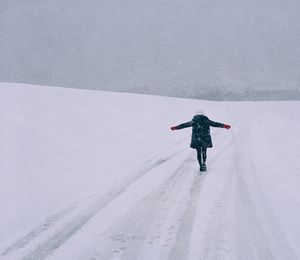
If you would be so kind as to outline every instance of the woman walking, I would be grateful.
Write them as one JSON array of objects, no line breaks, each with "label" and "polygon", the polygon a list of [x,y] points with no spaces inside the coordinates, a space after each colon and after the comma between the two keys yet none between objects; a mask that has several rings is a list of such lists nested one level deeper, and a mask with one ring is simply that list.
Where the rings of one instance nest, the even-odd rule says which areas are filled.
[{"label": "woman walking", "polygon": [[172,131],[177,130],[184,129],[182,128],[192,127],[191,149],[192,148],[197,150],[197,157],[200,167],[200,171],[206,171],[206,167],[207,149],[213,147],[210,132],[210,127],[216,127],[229,129],[231,126],[229,125],[212,121],[206,116],[204,115],[202,111],[198,111],[191,121],[176,126],[172,126],[171,129]]}]

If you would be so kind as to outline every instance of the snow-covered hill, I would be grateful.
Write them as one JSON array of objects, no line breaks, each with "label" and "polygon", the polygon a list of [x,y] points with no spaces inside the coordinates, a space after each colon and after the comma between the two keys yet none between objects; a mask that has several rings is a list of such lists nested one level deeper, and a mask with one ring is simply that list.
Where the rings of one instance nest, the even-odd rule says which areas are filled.
[{"label": "snow-covered hill", "polygon": [[[299,156],[300,148],[299,130],[300,102],[212,102],[140,95],[66,89],[60,88],[0,83],[0,259],[185,259],[300,259],[300,165]],[[208,171],[200,176],[194,150],[189,148],[191,129],[171,132],[168,127],[190,120],[197,109],[203,109],[212,120],[232,124],[231,130],[212,129],[214,148],[208,151]]]}]

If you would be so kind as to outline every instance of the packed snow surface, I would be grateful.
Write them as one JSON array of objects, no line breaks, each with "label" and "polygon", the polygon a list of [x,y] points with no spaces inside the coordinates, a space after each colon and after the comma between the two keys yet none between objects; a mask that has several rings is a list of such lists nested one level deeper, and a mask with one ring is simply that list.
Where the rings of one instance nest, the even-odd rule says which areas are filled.
[{"label": "packed snow surface", "polygon": [[[300,259],[300,137],[300,102],[216,102],[127,94],[0,83],[0,259],[65,259],[173,259]],[[210,119],[231,125],[232,129],[212,128],[212,136],[214,147],[208,151],[207,172],[200,174],[195,151],[189,148],[191,128],[172,132],[168,127],[191,120],[198,109],[203,109]]]}]

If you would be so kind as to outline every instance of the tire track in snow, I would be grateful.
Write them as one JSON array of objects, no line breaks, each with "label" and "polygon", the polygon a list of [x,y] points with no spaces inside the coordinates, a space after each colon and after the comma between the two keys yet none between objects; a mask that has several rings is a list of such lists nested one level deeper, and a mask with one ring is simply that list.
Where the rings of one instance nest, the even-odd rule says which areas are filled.
[{"label": "tire track in snow", "polygon": [[40,225],[19,239],[11,245],[4,250],[1,255],[1,256],[5,256],[12,252],[13,251],[24,248],[25,247],[32,241],[39,237],[44,233],[46,232],[54,226],[60,221],[61,221],[79,206],[75,203],[69,207],[64,209],[56,214],[52,215],[47,218],[46,219],[43,224]]},{"label": "tire track in snow", "polygon": [[[246,233],[247,231],[252,244],[254,239],[256,254],[261,259],[298,259],[292,247],[287,240],[278,220],[270,202],[267,197],[260,182],[259,178],[256,173],[256,166],[254,162],[252,154],[254,153],[252,138],[252,127],[247,127],[248,130],[244,130],[246,137],[242,140],[246,140],[241,148],[241,152],[237,153],[235,158],[237,167],[242,165],[244,174],[237,174],[237,181],[239,189],[239,193],[244,200],[243,203],[243,210],[238,211],[243,214],[248,223],[248,229],[243,232]],[[256,232],[250,232],[249,225],[254,225],[256,223]],[[254,189],[254,192],[249,191]],[[251,216],[251,211],[254,216]],[[248,215],[247,212],[247,207],[248,209]]]},{"label": "tire track in snow", "polygon": [[[229,194],[232,189],[233,174],[230,172],[226,177],[222,190],[219,197],[216,201],[209,213],[210,219],[208,216],[208,223],[204,222],[200,224],[202,225],[206,224],[206,226],[202,232],[198,234],[200,240],[201,242],[198,247],[202,249],[200,253],[199,260],[205,259],[232,259],[228,255],[228,251],[225,238],[223,232],[226,227],[226,222],[229,220],[224,218],[225,213],[228,209],[228,203],[230,202],[230,198]],[[222,144],[222,148],[218,150],[216,154],[210,159],[209,159],[208,163],[214,165],[217,159],[227,152],[229,149],[226,147],[231,147],[233,144],[233,140],[234,139],[230,138],[229,143],[227,138],[223,138],[218,142]],[[204,236],[204,237],[201,241],[200,239]],[[195,239],[194,237],[194,242],[196,242]],[[204,215],[207,213],[205,211]]]},{"label": "tire track in snow", "polygon": [[[134,175],[125,180],[123,184],[118,187],[116,187],[91,205],[88,209],[82,210],[72,219],[57,232],[49,238],[42,242],[38,243],[38,246],[23,258],[24,260],[29,259],[42,259],[53,252],[58,248],[92,218],[96,214],[113,200],[125,191],[128,187],[151,171],[183,152],[186,148],[171,154],[164,155],[146,162],[147,165],[141,170]],[[58,223],[65,219],[69,214],[80,206],[77,202],[71,206],[62,211],[47,218],[44,223],[37,227],[5,249],[1,254],[2,257],[7,256],[12,253],[12,254],[19,250],[24,250],[28,245],[28,247],[41,237],[43,233],[46,233]]]},{"label": "tire track in snow", "polygon": [[[264,192],[257,176],[253,159],[249,150],[251,138],[251,133],[246,126],[241,129],[237,138],[233,135],[233,149],[232,153],[233,163],[222,192],[215,205],[215,211],[208,225],[201,259],[286,259],[297,259],[292,248],[285,238],[275,214]],[[255,194],[250,193],[250,186],[255,189]],[[255,195],[257,200],[252,200]],[[231,218],[235,215],[234,219]]]},{"label": "tire track in snow", "polygon": [[175,240],[168,256],[168,260],[184,259],[188,259],[190,244],[190,239],[193,227],[195,217],[197,209],[197,204],[201,190],[205,180],[206,175],[200,176],[195,175],[190,191],[190,198],[186,209],[182,216],[182,219],[177,231],[176,234]]},{"label": "tire track in snow", "polygon": [[[188,259],[189,255],[190,246],[191,234],[193,230],[197,209],[197,204],[199,200],[204,199],[200,196],[203,185],[204,187],[206,177],[209,176],[209,168],[213,167],[214,164],[217,160],[224,152],[226,150],[226,146],[223,146],[223,148],[219,149],[213,156],[208,158],[208,163],[209,167],[207,172],[200,174],[200,178],[196,175],[192,185],[191,192],[191,196],[187,207],[183,215],[182,220],[176,234],[175,242],[172,246],[171,250],[168,257],[168,260],[174,260],[176,259],[181,260]],[[221,139],[218,145],[224,144],[226,141],[225,137],[224,139]],[[217,132],[214,136],[219,136],[221,132]],[[194,163],[198,165],[198,162]]]},{"label": "tire track in snow", "polygon": [[[138,203],[137,208],[118,224],[116,228],[102,235],[98,243],[102,248],[89,258],[90,260],[101,259],[141,259],[146,255],[148,259],[187,259],[190,247],[190,239],[193,228],[197,207],[197,203],[200,198],[200,194],[206,178],[207,174],[201,174],[194,168],[198,169],[196,158],[193,151],[191,154],[175,172],[172,176],[165,181],[159,188]],[[211,164],[219,157],[223,150],[220,150],[216,155],[209,160]]]},{"label": "tire track in snow", "polygon": [[256,208],[251,196],[248,185],[245,179],[246,169],[246,161],[245,163],[246,155],[244,149],[239,149],[234,154],[234,169],[236,184],[235,196],[236,204],[236,215],[237,223],[236,221],[237,239],[237,259],[275,259],[264,230],[263,225],[260,220],[257,213]]},{"label": "tire track in snow", "polygon": [[229,254],[230,250],[227,245],[226,236],[225,237],[226,226],[228,223],[228,219],[226,219],[226,211],[230,210],[230,192],[232,188],[232,181],[233,179],[231,174],[229,174],[226,179],[225,183],[220,196],[216,202],[213,208],[210,212],[212,215],[207,225],[204,240],[204,242],[202,246],[201,259],[232,259]]},{"label": "tire track in snow", "polygon": [[123,259],[139,259],[139,254],[142,253],[141,258],[145,254],[152,259],[166,259],[170,250],[172,244],[176,238],[176,231],[178,227],[183,222],[183,218],[187,217],[186,208],[191,205],[191,196],[198,196],[194,190],[197,186],[201,187],[199,179],[200,177],[198,173],[193,175],[191,169],[194,165],[191,163],[194,156],[192,153],[175,172],[173,175],[162,183],[159,188],[147,196],[138,203],[134,211],[129,213],[127,217],[125,218],[113,229],[104,234],[98,243],[101,244],[101,249],[90,257],[89,260],[102,259],[111,259],[115,257]]},{"label": "tire track in snow", "polygon": [[[200,259],[233,259],[231,253],[235,251],[232,245],[232,237],[231,237],[233,222],[232,216],[234,209],[234,199],[235,195],[233,194],[236,188],[234,163],[233,162],[231,168],[228,172],[224,172],[224,174],[227,174],[225,181],[219,196],[209,213],[208,220],[205,230],[203,234],[204,238],[201,247]],[[236,141],[232,133],[229,145],[225,145],[229,147],[229,152],[233,154],[234,148],[231,147],[235,145]],[[242,124],[248,120],[244,119],[238,121],[238,123],[234,124],[235,127]],[[222,153],[227,149],[222,149]],[[235,154],[230,157],[235,158]]]},{"label": "tire track in snow", "polygon": [[[263,219],[264,227],[272,251],[276,259],[298,259],[298,258],[293,248],[288,241],[284,232],[276,216],[276,214],[268,197],[265,192],[257,174],[256,165],[253,157],[254,149],[252,138],[248,138],[248,146],[251,147],[251,153],[247,153],[247,160],[249,164],[249,168],[251,169],[251,174],[248,178],[248,182],[255,188],[256,192],[251,196],[260,196],[255,200],[258,201],[257,209]],[[280,158],[280,156],[277,157]]]}]

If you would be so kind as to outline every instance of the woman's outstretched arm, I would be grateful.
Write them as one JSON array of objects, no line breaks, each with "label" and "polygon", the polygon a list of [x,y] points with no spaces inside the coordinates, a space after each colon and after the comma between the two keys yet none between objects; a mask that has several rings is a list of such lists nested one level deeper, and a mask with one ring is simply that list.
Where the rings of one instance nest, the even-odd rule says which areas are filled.
[{"label": "woman's outstretched arm", "polygon": [[229,125],[217,122],[216,122],[209,120],[209,125],[213,127],[216,127],[229,129],[231,126]]},{"label": "woman's outstretched arm", "polygon": [[191,127],[193,123],[193,121],[190,121],[176,126],[172,126],[171,129],[172,131],[176,130],[180,130],[181,129]]}]

